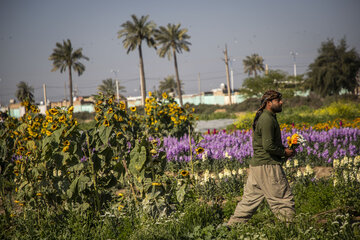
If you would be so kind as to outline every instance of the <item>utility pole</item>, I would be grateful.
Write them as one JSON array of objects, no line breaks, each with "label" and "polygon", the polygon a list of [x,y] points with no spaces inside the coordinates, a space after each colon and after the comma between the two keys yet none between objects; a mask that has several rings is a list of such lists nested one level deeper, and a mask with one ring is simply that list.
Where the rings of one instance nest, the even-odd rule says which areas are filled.
[{"label": "utility pole", "polygon": [[201,92],[201,86],[200,77],[200,73],[198,73],[198,83],[199,91],[200,103],[201,105],[201,97],[202,99]]},{"label": "utility pole", "polygon": [[67,101],[66,90],[66,80],[64,83],[64,95],[65,103]]},{"label": "utility pole", "polygon": [[47,101],[46,90],[46,86],[47,85],[43,84],[44,99],[45,111],[46,113],[47,109]]},{"label": "utility pole", "polygon": [[116,95],[117,101],[119,104],[119,84],[117,79],[116,81]]},{"label": "utility pole", "polygon": [[268,65],[269,64],[265,64],[265,75],[268,75],[269,70]]},{"label": "utility pole", "polygon": [[229,70],[229,66],[228,62],[229,60],[227,50],[227,46],[225,43],[225,52],[224,50],[225,60],[224,58],[226,67],[227,84],[228,88],[227,86],[228,92],[229,102],[230,106],[232,104],[231,97],[231,92],[230,81]]},{"label": "utility pole", "polygon": [[298,76],[297,75],[296,70],[296,55],[297,55],[299,54],[295,51],[290,51],[290,55],[294,56],[293,57],[294,65],[294,77]]}]

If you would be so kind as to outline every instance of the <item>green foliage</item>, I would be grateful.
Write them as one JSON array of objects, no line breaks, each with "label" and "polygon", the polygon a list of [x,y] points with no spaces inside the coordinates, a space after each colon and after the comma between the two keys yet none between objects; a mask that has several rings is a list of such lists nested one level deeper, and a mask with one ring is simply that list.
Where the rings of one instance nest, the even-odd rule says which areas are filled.
[{"label": "green foliage", "polygon": [[334,95],[338,95],[341,90],[345,89],[350,92],[354,92],[354,90],[358,85],[355,78],[360,66],[360,60],[359,55],[354,48],[348,50],[348,47],[345,38],[340,40],[340,44],[336,46],[332,38],[322,43],[320,48],[318,51],[318,56],[311,65],[310,63],[307,84],[311,90],[322,96]]},{"label": "green foliage", "polygon": [[34,89],[33,87],[28,85],[26,82],[22,81],[17,84],[17,89],[15,94],[17,99],[21,102],[28,101],[32,103],[34,103],[34,97],[33,92],[34,94]]},{"label": "green foliage", "polygon": [[[98,90],[104,95],[109,97],[110,96],[116,95],[116,80],[113,80],[112,78],[108,78],[104,80],[102,80],[102,84],[98,86]],[[125,87],[119,84],[118,89],[119,87],[119,92],[125,92]]]},{"label": "green foliage", "polygon": [[249,76],[253,74],[254,74],[255,79],[257,76],[257,72],[260,72],[264,71],[264,60],[262,57],[255,53],[250,56],[246,56],[246,57],[243,61],[244,68],[244,72],[248,74]]}]

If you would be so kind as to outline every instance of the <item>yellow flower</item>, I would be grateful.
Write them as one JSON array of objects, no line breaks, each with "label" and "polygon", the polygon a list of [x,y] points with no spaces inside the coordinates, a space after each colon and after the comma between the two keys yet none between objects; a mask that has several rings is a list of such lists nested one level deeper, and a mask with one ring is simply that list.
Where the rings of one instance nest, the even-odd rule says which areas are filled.
[{"label": "yellow flower", "polygon": [[70,141],[68,140],[67,139],[64,143],[65,146],[69,146],[70,145]]},{"label": "yellow flower", "polygon": [[98,113],[101,111],[100,108],[96,107],[95,108],[95,112]]},{"label": "yellow flower", "polygon": [[152,155],[156,155],[157,153],[158,152],[154,149],[153,148],[150,152]]},{"label": "yellow flower", "polygon": [[19,171],[15,169],[14,171],[13,171],[16,176],[20,175],[19,174]]},{"label": "yellow flower", "polygon": [[72,114],[74,109],[74,107],[72,105],[68,110],[68,114]]},{"label": "yellow flower", "polygon": [[119,205],[118,207],[118,211],[121,211],[124,207],[124,205]]},{"label": "yellow flower", "polygon": [[161,183],[155,182],[154,183],[153,181],[152,186],[161,186]]},{"label": "yellow flower", "polygon": [[47,137],[48,135],[49,137],[52,133],[48,130],[46,132]]},{"label": "yellow flower", "polygon": [[200,154],[204,152],[204,148],[200,147],[199,147],[196,149],[196,153],[199,154]]},{"label": "yellow flower", "polygon": [[122,198],[124,196],[123,193],[118,193],[118,196]]},{"label": "yellow flower", "polygon": [[99,105],[103,103],[100,99],[96,104]]},{"label": "yellow flower", "polygon": [[168,96],[165,91],[162,95],[163,98],[166,99],[168,98]]},{"label": "yellow flower", "polygon": [[179,173],[184,177],[185,177],[189,175],[189,172],[187,170],[183,170]]},{"label": "yellow flower", "polygon": [[136,107],[130,107],[130,109],[133,113],[134,112],[136,111]]},{"label": "yellow flower", "polygon": [[113,102],[113,98],[111,98],[108,100],[108,104],[112,104]]},{"label": "yellow flower", "polygon": [[103,126],[104,125],[108,127],[110,124],[108,120],[106,120],[103,122]]},{"label": "yellow flower", "polygon": [[53,130],[53,131],[57,129],[57,125],[55,124],[51,126],[51,130]]},{"label": "yellow flower", "polygon": [[59,122],[65,123],[66,119],[65,115],[62,115],[59,120]]},{"label": "yellow flower", "polygon": [[69,150],[69,146],[65,146],[62,150],[62,152],[65,152]]},{"label": "yellow flower", "polygon": [[31,120],[32,119],[30,115],[28,116],[28,120]]},{"label": "yellow flower", "polygon": [[123,134],[122,133],[121,131],[120,131],[115,135],[118,137]]},{"label": "yellow flower", "polygon": [[42,193],[38,192],[37,194],[36,192],[36,196],[42,196]]},{"label": "yellow flower", "polygon": [[148,94],[149,94],[149,98],[150,97],[152,96],[152,92],[150,90]]},{"label": "yellow flower", "polygon": [[125,110],[126,108],[126,104],[124,102],[120,102],[119,106],[121,110]]},{"label": "yellow flower", "polygon": [[109,114],[113,113],[113,109],[111,108],[109,108],[107,112],[107,114]]},{"label": "yellow flower", "polygon": [[54,108],[53,108],[49,110],[50,114],[55,115],[59,114],[58,113],[58,110]]},{"label": "yellow flower", "polygon": [[122,122],[123,121],[123,117],[121,116],[119,116],[118,119],[119,122]]}]

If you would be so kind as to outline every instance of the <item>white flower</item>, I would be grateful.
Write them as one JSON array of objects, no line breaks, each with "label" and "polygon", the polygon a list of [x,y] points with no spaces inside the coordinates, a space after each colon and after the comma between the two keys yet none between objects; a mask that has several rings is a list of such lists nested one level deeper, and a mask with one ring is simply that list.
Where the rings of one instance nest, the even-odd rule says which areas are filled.
[{"label": "white flower", "polygon": [[207,151],[205,151],[202,155],[202,160],[205,161],[206,161],[208,156],[207,155]]},{"label": "white flower", "polygon": [[291,163],[290,160],[287,160],[286,163],[286,168],[290,168],[291,167]]},{"label": "white flower", "polygon": [[232,175],[236,176],[234,175],[236,175],[236,171],[234,170],[232,170]]},{"label": "white flower", "polygon": [[210,178],[215,179],[216,179],[216,175],[213,173],[211,173],[210,176]]},{"label": "white flower", "polygon": [[339,167],[340,163],[339,159],[334,159],[333,162],[333,168],[335,168]]},{"label": "white flower", "polygon": [[309,164],[307,165],[306,166],[305,171],[305,175],[309,175],[313,174],[314,171],[313,170]]},{"label": "white flower", "polygon": [[225,177],[231,177],[231,171],[228,169],[224,169],[224,174],[223,172],[224,176]]},{"label": "white flower", "polygon": [[204,173],[203,179],[204,177],[204,182],[208,182],[209,180],[209,175],[210,177],[209,170],[206,170]]},{"label": "white flower", "polygon": [[356,179],[359,183],[360,181],[360,172],[358,172],[356,176]]},{"label": "white flower", "polygon": [[225,152],[225,158],[231,159],[231,156],[227,153],[229,152]]},{"label": "white flower", "polygon": [[223,173],[219,173],[218,175],[219,179],[222,179],[224,175]]},{"label": "white flower", "polygon": [[335,186],[339,183],[338,182],[337,178],[334,178],[333,183],[334,187]]},{"label": "white flower", "polygon": [[345,156],[342,160],[340,164],[340,166],[344,166],[348,164],[349,162],[349,160],[347,156]]},{"label": "white flower", "polygon": [[345,182],[348,182],[349,176],[349,172],[346,170],[344,170],[343,173],[343,177]]},{"label": "white flower", "polygon": [[354,159],[354,165],[356,166],[360,165],[360,156],[356,156]]},{"label": "white flower", "polygon": [[245,174],[244,173],[244,172],[243,168],[239,168],[238,170],[238,174],[241,175]]},{"label": "white flower", "polygon": [[298,170],[296,174],[297,177],[299,178],[303,176],[302,172],[300,171],[302,170]]},{"label": "white flower", "polygon": [[294,159],[294,163],[293,161],[294,165],[294,167],[298,167],[299,164],[297,159]]}]

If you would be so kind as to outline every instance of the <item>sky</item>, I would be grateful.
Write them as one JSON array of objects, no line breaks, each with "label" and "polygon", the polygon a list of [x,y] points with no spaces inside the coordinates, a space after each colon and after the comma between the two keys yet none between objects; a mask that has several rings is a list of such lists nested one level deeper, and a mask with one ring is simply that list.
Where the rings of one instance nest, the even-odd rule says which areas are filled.
[{"label": "sky", "polygon": [[[290,52],[297,52],[296,58],[297,74],[305,74],[317,55],[322,42],[332,39],[337,43],[345,37],[350,48],[354,48],[360,53],[360,1],[356,0],[226,0],[184,0],[180,1],[168,0],[108,0],[104,1],[86,0],[64,0],[60,1],[46,0],[0,0],[0,104],[7,105],[10,99],[14,99],[18,82],[24,81],[34,88],[36,102],[43,100],[43,84],[46,84],[47,96],[52,102],[63,99],[65,94],[64,86],[68,96],[68,73],[51,72],[52,62],[48,60],[57,42],[70,39],[74,49],[81,48],[90,61],[82,60],[86,68],[85,72],[80,76],[73,74],[73,85],[81,97],[96,94],[98,87],[104,79],[111,78],[119,80],[119,84],[126,87],[125,96],[140,96],[139,59],[137,50],[128,54],[117,34],[123,23],[131,19],[132,14],[139,16],[146,15],[159,26],[165,26],[169,23],[176,24],[180,23],[182,28],[187,28],[191,44],[189,52],[183,52],[177,56],[180,78],[183,82],[185,95],[219,88],[221,83],[226,83],[226,75],[223,52],[226,44],[231,62],[230,66],[233,70],[234,88],[240,88],[243,81],[248,75],[244,73],[242,61],[247,56],[256,53],[263,57],[270,70],[280,69],[292,75],[294,59]],[[175,74],[173,61],[159,57],[154,49],[150,48],[144,43],[143,52],[147,92],[154,90],[165,77]]]}]

